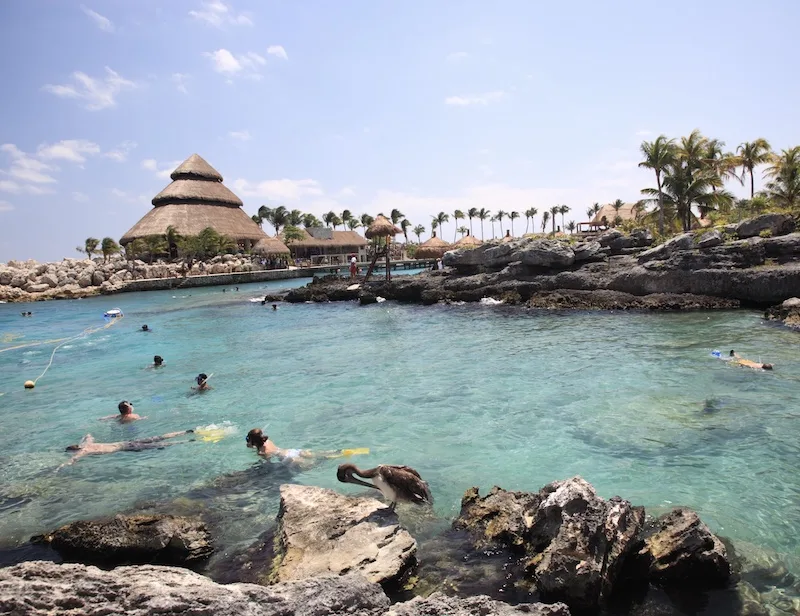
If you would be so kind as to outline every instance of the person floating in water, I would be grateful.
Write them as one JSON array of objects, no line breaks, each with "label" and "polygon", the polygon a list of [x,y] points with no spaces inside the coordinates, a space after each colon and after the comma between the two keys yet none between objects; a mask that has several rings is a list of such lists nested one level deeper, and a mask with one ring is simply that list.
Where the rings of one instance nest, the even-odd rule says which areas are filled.
[{"label": "person floating in water", "polygon": [[277,311],[278,307],[277,304],[272,304],[272,307],[273,311]]},{"label": "person floating in water", "polygon": [[212,387],[208,385],[207,380],[211,377],[204,373],[200,373],[195,379],[197,385],[192,387],[195,391],[206,391],[212,389]]},{"label": "person floating in water", "polygon": [[735,364],[740,366],[752,368],[757,369],[769,370],[773,370],[773,365],[769,363],[761,363],[752,361],[744,358],[739,355],[732,349],[729,354],[730,361]]},{"label": "person floating in water", "polygon": [[147,324],[145,324],[141,326],[141,331],[145,332],[149,332],[153,330],[150,330]]},{"label": "person floating in water", "polygon": [[164,365],[164,361],[162,357],[159,355],[155,355],[153,359],[153,367],[156,368],[161,367]]},{"label": "person floating in water", "polygon": [[101,418],[101,420],[117,419],[121,423],[130,423],[130,422],[146,418],[134,413],[134,406],[128,401],[123,401],[118,404],[119,415],[111,415]]},{"label": "person floating in water", "polygon": [[311,450],[291,449],[282,449],[275,445],[260,428],[250,429],[246,437],[246,441],[247,447],[256,449],[258,455],[268,460],[274,457],[284,462],[300,464],[313,462],[316,455]]},{"label": "person floating in water", "polygon": [[135,440],[109,443],[97,443],[89,433],[77,444],[68,446],[65,451],[76,452],[69,462],[63,464],[57,468],[74,464],[81,457],[89,455],[96,455],[112,453],[123,451],[141,451],[151,449],[162,449],[167,446],[178,443],[165,443],[166,440],[192,433],[193,429],[169,433],[162,435]]}]

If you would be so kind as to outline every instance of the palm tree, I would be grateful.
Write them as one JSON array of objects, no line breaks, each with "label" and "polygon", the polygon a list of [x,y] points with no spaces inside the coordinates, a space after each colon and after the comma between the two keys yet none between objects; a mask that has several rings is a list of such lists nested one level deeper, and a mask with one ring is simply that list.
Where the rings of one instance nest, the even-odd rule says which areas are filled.
[{"label": "palm tree", "polygon": [[457,209],[454,212],[453,216],[456,229],[454,231],[454,243],[456,240],[456,236],[459,230],[457,229],[459,221],[460,220],[465,218],[465,214],[461,210]]},{"label": "palm tree", "polygon": [[331,211],[327,213],[323,214],[322,219],[326,226],[330,227],[333,221],[336,216],[335,212]]},{"label": "palm tree", "polygon": [[643,142],[640,147],[641,152],[645,159],[639,163],[639,167],[652,169],[655,173],[657,182],[659,218],[659,233],[663,235],[664,231],[664,218],[662,184],[662,175],[675,157],[675,149],[674,140],[668,139],[665,135],[661,135],[652,142]]},{"label": "palm tree", "polygon": [[571,233],[569,234],[574,234],[576,228],[576,224],[575,221],[569,221],[571,222],[567,224],[565,228]]},{"label": "palm tree", "polygon": [[287,225],[284,229],[283,237],[283,241],[287,244],[287,246],[296,241],[303,240],[305,237],[305,233],[299,227],[292,225]]},{"label": "palm tree", "polygon": [[272,211],[272,208],[263,205],[259,207],[257,214],[262,220],[270,220],[271,215]]},{"label": "palm tree", "polygon": [[337,226],[341,225],[344,226],[342,219],[336,214],[334,212],[332,219],[331,218],[331,223],[334,229],[335,231],[337,227]]},{"label": "palm tree", "polygon": [[374,218],[368,214],[362,214],[360,218],[362,227],[367,228],[374,222]]},{"label": "palm tree", "polygon": [[520,217],[520,216],[519,212],[513,211],[509,213],[509,218],[511,222],[511,232],[512,238],[514,235],[514,230],[513,223],[514,225],[514,220]]},{"label": "palm tree", "polygon": [[392,209],[391,213],[389,218],[390,218],[393,224],[397,225],[400,220],[406,217],[405,216],[405,215],[397,209]]},{"label": "palm tree", "polygon": [[130,261],[134,259],[144,251],[144,245],[142,239],[135,239],[127,244],[125,247],[125,258]]},{"label": "palm tree", "polygon": [[743,179],[736,174],[736,168],[739,164],[738,157],[731,153],[723,150],[725,143],[717,139],[709,139],[706,143],[706,148],[704,154],[704,163],[706,167],[715,171],[723,182],[728,179],[733,178],[743,184]]},{"label": "palm tree", "polygon": [[418,225],[413,228],[413,233],[417,236],[418,242],[419,243],[421,243],[421,235],[425,232],[426,228],[422,225]]},{"label": "palm tree", "polygon": [[587,216],[590,221],[592,220],[595,215],[594,209],[591,207],[589,207],[586,211]]},{"label": "palm tree", "polygon": [[559,208],[559,213],[561,214],[562,220],[562,229],[566,229],[564,222],[564,215],[569,212],[571,208],[569,206],[565,205],[561,205]]},{"label": "palm tree", "polygon": [[593,216],[598,214],[600,212],[602,208],[600,204],[596,202],[595,202],[592,207]]},{"label": "palm tree", "polygon": [[97,249],[100,242],[97,238],[90,237],[85,240],[84,247],[75,249],[79,252],[85,253],[90,260],[93,254],[97,252]]},{"label": "palm tree", "polygon": [[532,227],[534,223],[534,218],[538,211],[536,208],[530,208],[525,211],[526,221],[526,229],[525,234],[529,233],[528,232],[528,228],[529,222]]},{"label": "palm tree", "polygon": [[361,226],[360,220],[359,220],[355,218],[350,218],[347,222],[347,226],[351,231],[355,231],[357,229]]},{"label": "palm tree", "polygon": [[444,212],[440,212],[435,218],[438,224],[440,231],[440,238],[443,234],[443,223],[448,222],[450,218],[448,214]]},{"label": "palm tree", "polygon": [[302,223],[306,229],[311,228],[320,227],[324,224],[314,215],[309,213],[304,215]]},{"label": "palm tree", "polygon": [[556,216],[560,211],[560,206],[554,206],[550,208],[550,212],[552,220],[552,234],[555,235],[556,229],[555,230],[556,222]]},{"label": "palm tree", "polygon": [[270,211],[268,219],[275,229],[276,236],[280,233],[280,229],[286,225],[289,218],[289,214],[284,206],[278,206]]},{"label": "palm tree", "polygon": [[457,232],[461,233],[462,239],[467,233],[471,233],[468,227],[462,226],[457,228]]},{"label": "palm tree", "polygon": [[432,218],[431,227],[431,235],[432,237],[436,236],[436,231],[439,225],[438,220],[434,217]]},{"label": "palm tree", "polygon": [[251,216],[251,219],[260,227],[258,228],[262,228],[263,224],[263,220],[260,216],[256,215]]},{"label": "palm tree", "polygon": [[165,234],[165,238],[167,245],[170,258],[177,258],[178,254],[178,246],[181,236],[173,225],[169,225],[166,230]]},{"label": "palm tree", "polygon": [[611,205],[615,212],[614,222],[614,226],[617,226],[618,222],[621,218],[619,214],[620,209],[626,204],[620,199],[616,199]]},{"label": "palm tree", "polygon": [[342,213],[340,217],[341,221],[342,221],[344,226],[347,226],[349,222],[353,217],[351,212],[349,209],[345,209]]},{"label": "palm tree", "polygon": [[794,210],[800,206],[800,145],[787,150],[783,150],[781,154],[773,157],[773,163],[766,171],[766,175],[771,179],[767,184],[767,194],[774,204],[783,208]]},{"label": "palm tree", "polygon": [[502,224],[503,218],[508,214],[502,210],[498,210],[496,214],[496,218],[499,223],[500,229],[500,237],[503,237],[503,229]]},{"label": "palm tree", "polygon": [[287,213],[286,220],[286,225],[289,225],[297,227],[302,224],[304,217],[304,213],[297,209],[294,209]]},{"label": "palm tree", "polygon": [[107,262],[111,255],[120,252],[120,247],[114,239],[109,237],[104,237],[101,243],[101,249],[103,256],[105,262]]},{"label": "palm tree", "polygon": [[406,245],[407,243],[408,245],[408,228],[412,226],[412,224],[409,220],[404,218],[400,223],[400,228],[402,229],[404,236]]},{"label": "palm tree", "polygon": [[468,209],[467,214],[469,221],[470,235],[473,235],[472,228],[472,219],[478,216],[478,209],[474,207]]},{"label": "palm tree", "polygon": [[542,215],[542,233],[544,233],[548,222],[550,217],[550,212],[546,211],[544,211]]},{"label": "palm tree", "polygon": [[742,180],[748,172],[749,173],[751,186],[751,200],[754,196],[754,168],[759,165],[767,163],[771,160],[772,152],[771,147],[767,140],[762,138],[758,138],[752,142],[745,142],[739,145],[737,149],[737,158],[738,165],[742,167]]},{"label": "palm tree", "polygon": [[144,236],[143,240],[149,257],[149,263],[153,263],[153,257],[164,252],[166,247],[166,243],[164,237],[157,234]]},{"label": "palm tree", "polygon": [[491,217],[491,212],[485,208],[481,208],[477,214],[477,216],[481,222],[481,240],[484,241],[484,233],[483,222]]},{"label": "palm tree", "polygon": [[497,218],[496,216],[492,216],[490,219],[490,221],[492,225],[492,239],[496,238],[495,237],[495,231],[494,224],[497,220]]}]

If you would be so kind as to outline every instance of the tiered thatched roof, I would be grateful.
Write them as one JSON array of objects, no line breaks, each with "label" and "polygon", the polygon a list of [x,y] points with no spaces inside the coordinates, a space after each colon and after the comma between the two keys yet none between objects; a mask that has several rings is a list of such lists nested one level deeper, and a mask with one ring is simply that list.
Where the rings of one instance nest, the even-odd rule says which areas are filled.
[{"label": "tiered thatched roof", "polygon": [[376,237],[388,237],[403,233],[402,230],[396,226],[388,219],[384,216],[378,215],[372,224],[368,228],[365,234],[368,239],[372,239]]},{"label": "tiered thatched roof", "polygon": [[208,227],[238,242],[250,241],[254,243],[267,237],[258,225],[241,209],[242,201],[222,183],[223,177],[199,155],[194,154],[174,170],[170,177],[173,181],[151,200],[154,207],[121,238],[120,244],[124,245],[134,240],[151,235],[165,235],[168,226],[173,226],[180,235],[195,236]]},{"label": "tiered thatched roof", "polygon": [[454,245],[455,248],[470,248],[479,246],[483,243],[471,234],[467,234],[456,242]]},{"label": "tiered thatched roof", "polygon": [[266,237],[256,243],[252,250],[256,254],[263,256],[287,255],[291,252],[289,249],[278,237]]},{"label": "tiered thatched roof", "polygon": [[452,247],[449,243],[436,236],[434,231],[433,236],[428,240],[420,245],[415,254],[415,258],[440,258]]}]

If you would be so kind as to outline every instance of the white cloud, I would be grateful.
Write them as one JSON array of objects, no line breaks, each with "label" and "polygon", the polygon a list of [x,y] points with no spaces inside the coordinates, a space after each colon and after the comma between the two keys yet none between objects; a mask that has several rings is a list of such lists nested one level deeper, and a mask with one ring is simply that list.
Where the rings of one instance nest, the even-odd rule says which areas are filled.
[{"label": "white cloud", "polygon": [[178,73],[174,73],[171,78],[172,81],[175,85],[178,91],[188,95],[187,83],[190,78],[190,76],[186,74]]},{"label": "white cloud", "polygon": [[116,96],[122,91],[136,88],[137,84],[122,77],[110,68],[105,66],[106,74],[104,78],[92,78],[81,72],[74,72],[72,76],[75,83],[63,85],[45,85],[44,90],[63,98],[69,98],[81,100],[88,110],[99,110],[116,106]]},{"label": "white cloud", "polygon": [[337,195],[338,197],[343,198],[356,197],[356,192],[352,187],[348,186],[341,189]]},{"label": "white cloud", "polygon": [[116,188],[112,188],[110,192],[112,196],[121,201],[124,201],[133,204],[146,205],[150,205],[151,197],[142,194],[138,195],[134,195]]},{"label": "white cloud", "polygon": [[81,10],[94,22],[96,26],[102,30],[110,33],[114,32],[114,25],[109,19],[81,4]]},{"label": "white cloud", "polygon": [[0,146],[0,150],[9,154],[12,160],[11,166],[8,171],[1,172],[17,180],[37,184],[42,184],[55,183],[56,179],[46,173],[53,170],[54,168],[31,157],[17,148],[14,144],[5,144]]},{"label": "white cloud", "polygon": [[457,62],[467,58],[469,56],[468,52],[460,51],[451,53],[446,56],[446,62]]},{"label": "white cloud", "polygon": [[13,181],[9,180],[0,180],[0,191],[18,194],[21,190],[21,186],[17,183]]},{"label": "white cloud", "polygon": [[86,140],[63,140],[50,145],[45,144],[40,145],[37,151],[37,156],[42,159],[47,160],[59,159],[77,163],[82,163],[86,161],[86,156],[100,153],[100,146],[93,142]]},{"label": "white cloud", "polygon": [[459,106],[481,105],[485,106],[491,103],[498,102],[504,99],[506,95],[505,91],[494,91],[486,93],[470,95],[454,96],[447,97],[444,101],[446,105]]},{"label": "white cloud", "polygon": [[243,141],[248,141],[252,139],[252,135],[250,134],[248,130],[244,130],[240,131],[230,131],[228,134],[231,138]]},{"label": "white cloud", "polygon": [[268,47],[267,52],[268,55],[273,55],[279,58],[284,60],[288,60],[288,56],[283,46],[279,45],[272,45]]},{"label": "white cloud", "polygon": [[205,2],[200,10],[195,10],[189,11],[189,15],[214,27],[221,28],[226,24],[235,25],[245,25],[252,26],[253,23],[248,14],[244,13],[235,14],[228,5],[220,0],[210,0]]},{"label": "white cloud", "polygon": [[0,212],[5,212],[10,211],[14,209],[14,206],[10,203],[6,201],[0,200]]},{"label": "white cloud", "polygon": [[155,177],[162,179],[168,179],[176,167],[184,161],[174,161],[166,163],[159,163],[154,159],[146,159],[141,162],[142,169],[154,172]]},{"label": "white cloud", "polygon": [[125,141],[120,144],[114,149],[103,154],[104,157],[109,158],[117,162],[126,162],[128,155],[133,149],[137,147],[137,143],[132,141]]},{"label": "white cloud", "polygon": [[77,202],[87,202],[89,201],[89,197],[84,193],[77,191],[73,192],[72,193],[72,199]]},{"label": "white cloud", "polygon": [[226,49],[220,49],[213,52],[206,52],[202,55],[211,58],[213,69],[217,72],[229,77],[240,76],[244,76],[253,79],[261,79],[258,69],[266,64],[266,59],[262,56],[255,52],[249,52],[239,55],[235,55]]},{"label": "white cloud", "polygon": [[263,181],[254,184],[244,179],[237,179],[232,184],[236,193],[241,196],[261,198],[275,200],[298,200],[305,197],[314,196],[322,196],[324,193],[318,182],[312,179],[293,180],[284,178],[285,179]]}]

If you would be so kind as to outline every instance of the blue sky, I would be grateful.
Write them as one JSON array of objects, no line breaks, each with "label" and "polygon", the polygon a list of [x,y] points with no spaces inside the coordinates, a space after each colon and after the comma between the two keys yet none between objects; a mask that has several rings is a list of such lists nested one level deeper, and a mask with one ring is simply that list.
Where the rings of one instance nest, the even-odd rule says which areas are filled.
[{"label": "blue sky", "polygon": [[[654,183],[648,172],[637,169],[639,143],[660,133],[678,137],[697,128],[735,148],[740,142],[764,136],[778,149],[800,144],[795,35],[800,5],[792,1],[676,1],[669,3],[635,0],[546,3],[523,0],[482,1],[252,0],[84,0],[7,0],[0,4],[1,77],[0,174],[0,262],[13,258],[62,259],[88,236],[118,238],[152,207],[148,201],[167,184],[169,171],[195,151],[217,168],[251,215],[264,203],[321,214],[330,210],[375,213],[397,208],[430,231],[430,215],[473,207],[521,211],[565,203],[574,209],[566,218],[582,221],[590,203],[639,199],[639,190]],[[456,231],[452,222],[443,229],[446,240]]]}]

